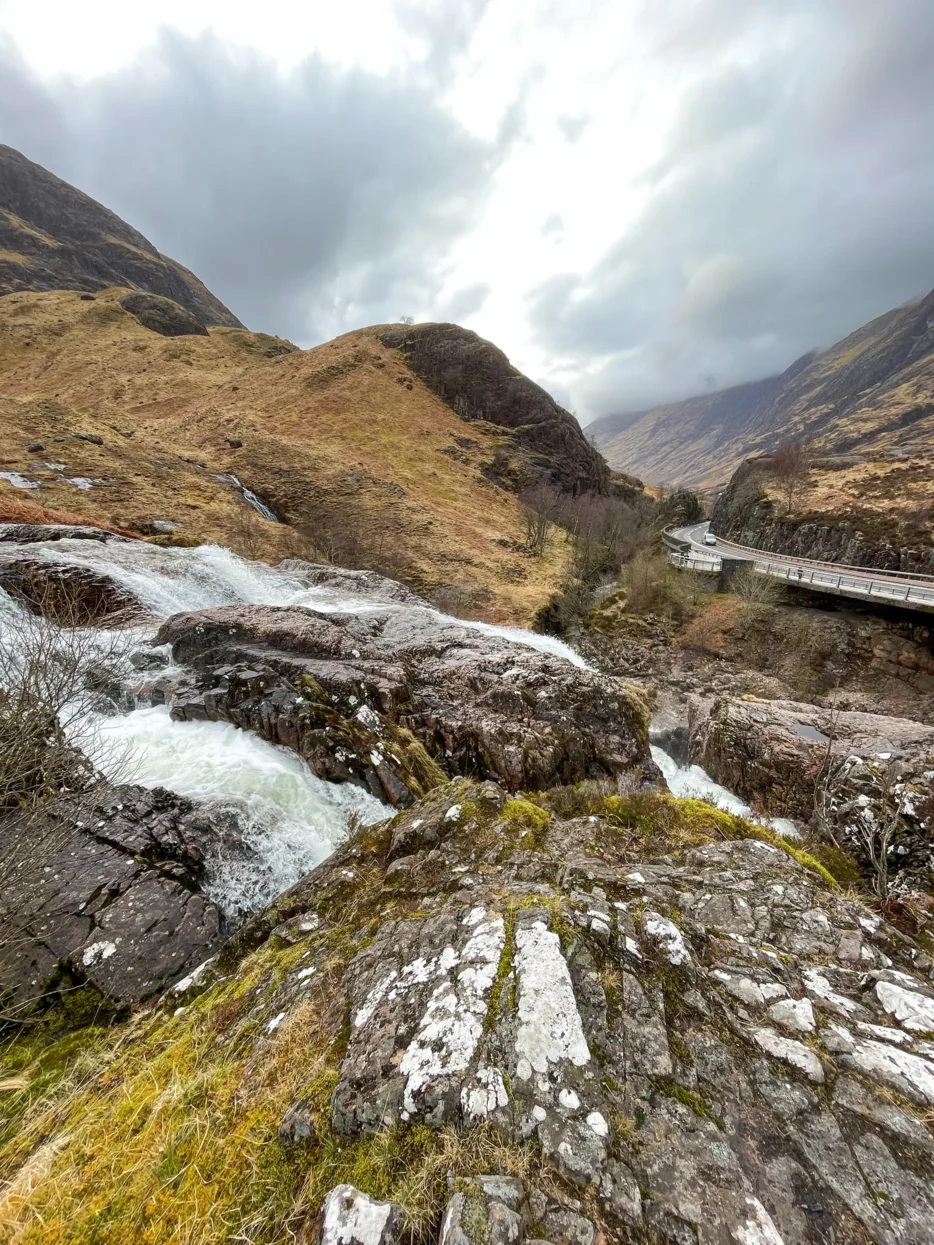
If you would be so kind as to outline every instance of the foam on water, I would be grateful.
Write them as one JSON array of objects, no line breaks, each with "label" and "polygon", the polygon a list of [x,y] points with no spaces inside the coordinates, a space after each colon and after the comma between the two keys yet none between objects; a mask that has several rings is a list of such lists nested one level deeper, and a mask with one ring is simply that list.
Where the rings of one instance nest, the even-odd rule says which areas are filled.
[{"label": "foam on water", "polygon": [[304,761],[291,750],[271,745],[256,735],[222,722],[173,722],[166,707],[153,707],[96,721],[91,751],[106,773],[110,758],[129,745],[134,758],[132,780],[149,788],[161,786],[213,807],[234,810],[240,817],[250,855],[216,853],[208,860],[209,880],[206,888],[228,914],[241,914],[258,910],[306,874],[332,852],[346,832],[348,814],[354,813],[367,825],[391,815],[391,810],[357,786],[331,784],[314,776]]}]

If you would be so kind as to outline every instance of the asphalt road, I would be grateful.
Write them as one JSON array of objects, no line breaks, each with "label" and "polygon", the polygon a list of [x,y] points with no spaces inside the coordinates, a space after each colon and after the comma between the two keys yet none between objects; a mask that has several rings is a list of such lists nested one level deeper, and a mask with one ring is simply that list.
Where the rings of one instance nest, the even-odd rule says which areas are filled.
[{"label": "asphalt road", "polygon": [[679,539],[690,542],[692,553],[756,562],[767,565],[771,576],[808,590],[828,592],[858,598],[872,597],[928,611],[934,609],[934,579],[888,573],[880,569],[863,569],[763,552],[745,550],[719,538],[714,546],[704,544],[703,537],[709,526],[709,521],[674,530],[672,534]]}]

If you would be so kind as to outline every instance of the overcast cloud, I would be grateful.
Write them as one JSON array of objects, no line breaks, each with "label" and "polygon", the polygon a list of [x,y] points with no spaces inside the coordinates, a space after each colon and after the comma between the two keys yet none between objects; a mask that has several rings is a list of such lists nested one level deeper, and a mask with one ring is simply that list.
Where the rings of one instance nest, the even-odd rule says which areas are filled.
[{"label": "overcast cloud", "polygon": [[491,338],[585,420],[780,371],[808,348],[827,345],[873,316],[934,286],[934,4],[929,0],[543,0],[349,0],[337,11],[273,0],[261,10],[234,2],[108,4],[26,6],[0,2],[0,138],[94,195],[195,272],[247,324],[309,345],[350,328],[407,315],[458,320]]}]

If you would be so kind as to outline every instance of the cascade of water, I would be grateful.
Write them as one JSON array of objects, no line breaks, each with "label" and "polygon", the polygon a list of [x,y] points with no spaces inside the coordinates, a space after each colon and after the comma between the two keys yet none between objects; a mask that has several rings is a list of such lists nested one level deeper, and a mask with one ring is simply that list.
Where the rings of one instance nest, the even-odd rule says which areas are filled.
[{"label": "cascade of water", "polygon": [[[317,778],[298,755],[224,723],[175,723],[165,708],[143,708],[113,716],[94,715],[86,735],[92,756],[106,773],[111,743],[119,739],[122,771],[128,749],[134,757],[132,780],[147,786],[164,786],[180,794],[239,813],[251,854],[226,860],[221,852],[209,864],[208,890],[231,915],[258,909],[300,878],[331,852],[344,833],[351,812],[368,824],[388,815],[390,810],[357,787],[335,785]],[[241,559],[224,547],[164,548],[139,542],[107,542],[69,539],[29,545],[29,555],[52,563],[83,567],[105,574],[158,616],[225,605],[252,604],[311,607],[319,611],[361,614],[409,609],[391,601],[379,602],[336,588],[308,585],[299,575]],[[675,794],[692,794],[747,817],[752,815],[746,804],[714,782],[697,766],[683,768],[657,746],[652,753]],[[532,648],[585,668],[587,664],[570,646],[555,638],[515,628],[452,618],[425,607],[436,623],[467,628]],[[3,632],[20,608],[0,589],[0,643],[6,642]],[[151,639],[152,627],[134,630],[133,639],[143,645]],[[786,833],[792,823],[772,823]],[[96,632],[104,644],[108,633]]]}]

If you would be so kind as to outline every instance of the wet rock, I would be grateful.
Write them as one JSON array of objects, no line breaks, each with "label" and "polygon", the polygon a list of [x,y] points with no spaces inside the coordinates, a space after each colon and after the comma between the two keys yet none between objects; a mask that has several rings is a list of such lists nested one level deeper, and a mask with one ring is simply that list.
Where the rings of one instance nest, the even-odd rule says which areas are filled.
[{"label": "wet rock", "polygon": [[[360,615],[343,615],[306,609],[255,606],[229,607],[173,616],[159,629],[156,644],[172,643],[174,658],[201,671],[197,688],[173,706],[174,716],[232,721],[297,750],[320,776],[339,781],[355,780],[397,806],[448,776],[459,773],[494,779],[510,789],[536,789],[634,770],[648,779],[658,776],[646,746],[647,710],[638,693],[628,684],[581,668],[565,660],[465,626],[424,607],[388,604]],[[381,597],[394,589],[375,586]]]},{"label": "wet rock", "polygon": [[66,800],[49,811],[35,858],[24,861],[0,893],[3,935],[0,939],[0,996],[25,1009],[39,1002],[63,966],[76,979],[89,982],[114,1003],[135,1002],[156,993],[203,962],[221,940],[222,916],[214,903],[201,893],[206,852],[224,837],[235,847],[239,830],[230,815],[213,817],[200,812],[190,801],[160,789],[119,786],[84,799]]},{"label": "wet rock", "polygon": [[89,568],[55,563],[17,553],[0,552],[0,587],[34,612],[64,625],[81,626],[130,621],[147,615],[132,595],[105,574]]},{"label": "wet rock", "polygon": [[1,523],[0,528],[0,542],[6,543],[27,544],[63,540],[81,539],[102,542],[128,542],[131,538],[88,525]]},{"label": "wet rock", "polygon": [[765,701],[722,697],[714,701],[691,701],[691,756],[717,780],[750,801],[754,807],[773,816],[787,816],[812,822],[835,842],[843,845],[865,866],[868,878],[874,871],[872,842],[877,855],[884,827],[888,840],[882,848],[895,889],[928,888],[934,883],[934,807],[929,800],[934,773],[934,727],[905,719],[860,712],[838,712],[789,701]]}]

